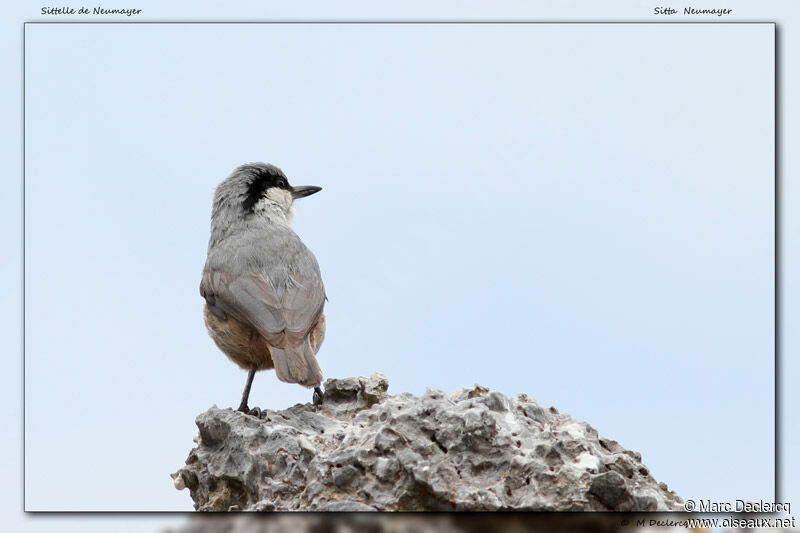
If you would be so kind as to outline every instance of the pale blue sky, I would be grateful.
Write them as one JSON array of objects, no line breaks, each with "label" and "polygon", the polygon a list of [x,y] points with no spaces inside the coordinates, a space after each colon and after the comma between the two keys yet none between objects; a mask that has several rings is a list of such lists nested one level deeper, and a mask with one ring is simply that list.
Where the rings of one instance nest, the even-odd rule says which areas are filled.
[{"label": "pale blue sky", "polygon": [[[322,185],[324,191],[298,205],[296,229],[319,258],[328,292],[329,335],[319,357],[326,378],[386,372],[392,392],[422,393],[427,385],[449,391],[478,382],[509,395],[523,392],[593,425],[600,433],[640,451],[655,476],[687,499],[770,499],[772,495],[773,126],[772,25],[279,26],[275,25],[29,25],[27,29],[27,507],[31,510],[190,510],[188,493],[173,490],[168,475],[183,462],[195,435],[194,416],[211,405],[235,406],[246,375],[219,353],[203,330],[197,286],[204,258],[212,189],[238,163],[264,159],[283,168],[293,183]],[[251,403],[275,409],[310,400],[309,392],[263,373],[256,376]]]}]

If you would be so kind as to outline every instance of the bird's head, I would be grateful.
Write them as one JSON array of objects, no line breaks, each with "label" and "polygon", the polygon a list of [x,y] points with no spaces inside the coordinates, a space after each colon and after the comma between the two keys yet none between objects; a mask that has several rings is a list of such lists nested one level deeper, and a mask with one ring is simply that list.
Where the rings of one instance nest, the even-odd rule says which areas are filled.
[{"label": "bird's head", "polygon": [[316,186],[292,186],[281,169],[270,164],[262,163],[248,163],[238,167],[216,189],[212,214],[212,221],[221,218],[232,220],[243,220],[255,216],[268,217],[278,222],[283,221],[290,224],[294,211],[293,204],[294,200],[308,196],[322,190]]}]

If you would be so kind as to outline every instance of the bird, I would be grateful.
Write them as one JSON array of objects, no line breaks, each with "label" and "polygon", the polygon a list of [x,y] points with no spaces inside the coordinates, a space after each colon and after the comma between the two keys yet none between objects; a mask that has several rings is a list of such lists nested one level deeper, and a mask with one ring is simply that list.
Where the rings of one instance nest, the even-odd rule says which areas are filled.
[{"label": "bird", "polygon": [[260,410],[247,407],[250,391],[256,371],[274,369],[279,380],[315,389],[311,400],[316,407],[323,402],[322,373],[316,357],[325,336],[326,322],[323,310],[327,299],[317,259],[291,227],[295,211],[293,202],[321,191],[319,186],[292,186],[281,169],[269,163],[254,162],[240,165],[218,185],[214,194],[207,254],[199,291],[204,300],[204,321],[210,337],[221,351],[248,374],[238,411],[259,416]]}]

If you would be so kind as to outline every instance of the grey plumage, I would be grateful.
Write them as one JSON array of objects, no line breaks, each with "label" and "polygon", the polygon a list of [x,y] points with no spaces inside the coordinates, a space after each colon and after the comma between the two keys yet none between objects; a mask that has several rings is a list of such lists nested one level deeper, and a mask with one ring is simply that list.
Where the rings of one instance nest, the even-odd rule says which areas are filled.
[{"label": "grey plumage", "polygon": [[[253,371],[274,367],[280,380],[315,388],[321,383],[322,374],[315,357],[324,336],[324,314],[325,293],[317,259],[290,227],[294,199],[317,192],[319,187],[291,187],[281,169],[264,163],[251,163],[239,167],[217,187],[214,197],[207,260],[203,271],[200,291],[206,302],[206,324],[213,339],[228,356],[243,368]],[[246,408],[246,394],[242,403]]]}]

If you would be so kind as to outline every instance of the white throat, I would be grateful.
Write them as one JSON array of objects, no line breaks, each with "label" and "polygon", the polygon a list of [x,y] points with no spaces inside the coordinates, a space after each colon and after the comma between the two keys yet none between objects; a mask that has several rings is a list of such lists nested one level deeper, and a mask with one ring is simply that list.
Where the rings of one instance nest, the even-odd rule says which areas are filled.
[{"label": "white throat", "polygon": [[257,213],[276,223],[281,223],[287,225],[291,225],[294,217],[295,210],[293,204],[293,198],[291,192],[277,187],[273,187],[268,189],[265,195],[256,204],[254,210]]}]

